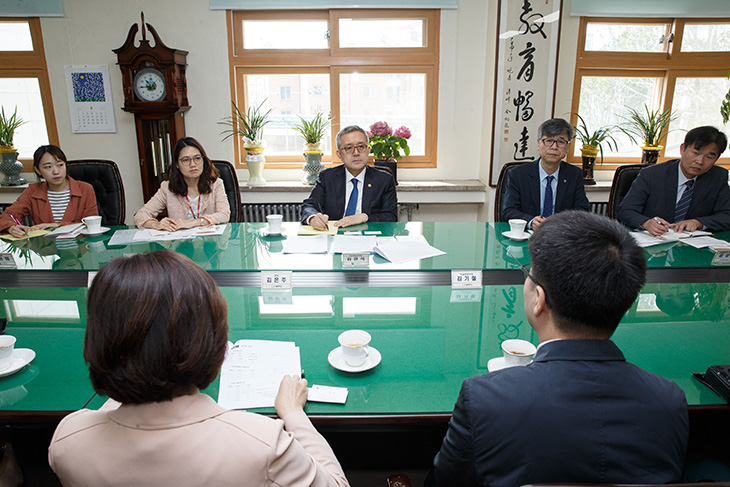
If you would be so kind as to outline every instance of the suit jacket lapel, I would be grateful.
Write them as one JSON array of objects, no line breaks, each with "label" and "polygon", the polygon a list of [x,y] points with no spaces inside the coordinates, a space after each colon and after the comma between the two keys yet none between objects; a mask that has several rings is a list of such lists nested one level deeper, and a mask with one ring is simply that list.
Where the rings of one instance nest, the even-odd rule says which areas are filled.
[{"label": "suit jacket lapel", "polygon": [[678,179],[678,168],[679,160],[675,162],[671,162],[668,164],[665,182],[669,187],[669,191],[664,191],[665,197],[665,201],[664,203],[669,210],[666,214],[671,214],[671,219],[670,223],[674,223],[676,203]]},{"label": "suit jacket lapel", "polygon": [[529,173],[528,188],[527,194],[531,201],[529,201],[529,205],[526,205],[526,208],[534,208],[533,214],[538,215],[541,213],[540,189],[540,174],[539,170],[540,158],[534,164]]},{"label": "suit jacket lapel", "polygon": [[[336,219],[338,220],[344,216],[346,209],[345,195],[346,193],[346,166],[342,164],[334,176],[334,192],[333,197],[336,203],[335,209],[336,208],[340,209],[339,215]],[[330,216],[332,220],[332,215],[330,215]]]},{"label": "suit jacket lapel", "polygon": [[[563,201],[565,196],[567,184],[567,170],[560,171],[559,169],[558,174],[557,187],[555,199],[554,212],[556,213],[563,210]],[[563,168],[563,164],[568,164],[561,161],[560,166],[561,170]]]},{"label": "suit jacket lapel", "polygon": [[361,212],[369,214],[370,212],[371,198],[372,194],[371,187],[368,185],[372,185],[373,179],[373,172],[377,169],[373,169],[366,165],[363,187],[361,188],[362,192],[362,205]]}]

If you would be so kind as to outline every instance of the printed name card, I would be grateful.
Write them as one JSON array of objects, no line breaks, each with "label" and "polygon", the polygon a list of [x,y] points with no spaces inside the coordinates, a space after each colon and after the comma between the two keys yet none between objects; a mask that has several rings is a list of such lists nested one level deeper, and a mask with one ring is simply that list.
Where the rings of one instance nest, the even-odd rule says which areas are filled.
[{"label": "printed name card", "polygon": [[292,271],[261,271],[261,286],[262,290],[285,289],[291,289]]},{"label": "printed name card", "polygon": [[482,284],[482,270],[452,270],[452,288],[456,289],[477,288],[481,288]]},{"label": "printed name card", "polygon": [[717,249],[711,263],[713,265],[727,266],[730,265],[730,248],[723,248],[721,249]]},{"label": "printed name card", "polygon": [[370,254],[366,253],[342,253],[342,268],[351,267],[365,267],[369,266],[369,258]]}]

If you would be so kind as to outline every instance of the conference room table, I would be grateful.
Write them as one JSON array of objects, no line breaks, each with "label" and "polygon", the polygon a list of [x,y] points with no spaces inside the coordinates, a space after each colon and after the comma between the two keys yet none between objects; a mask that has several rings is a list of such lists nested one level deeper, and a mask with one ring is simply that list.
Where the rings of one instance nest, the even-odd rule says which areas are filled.
[{"label": "conference room table", "polygon": [[[349,388],[346,404],[309,403],[306,410],[317,424],[367,424],[379,427],[447,421],[464,378],[488,372],[488,360],[501,355],[500,343],[509,337],[538,342],[523,313],[521,265],[529,263],[528,242],[515,242],[501,235],[506,225],[477,223],[408,223],[361,226],[361,231],[380,232],[379,236],[422,235],[446,255],[396,265],[372,255],[367,268],[344,269],[339,254],[306,255],[284,254],[280,244],[296,232],[297,225],[286,225],[283,237],[267,237],[265,224],[232,224],[222,235],[179,241],[107,245],[112,233],[58,244],[46,237],[11,243],[2,242],[0,251],[11,251],[19,268],[0,271],[1,318],[8,318],[7,333],[18,337],[17,347],[34,349],[37,357],[19,373],[0,379],[0,422],[56,420],[68,412],[85,406],[96,408],[106,399],[94,396],[82,355],[88,275],[115,257],[165,248],[183,253],[201,265],[218,282],[229,306],[230,340],[253,339],[292,341],[301,349],[301,363],[310,384]],[[730,347],[730,287],[727,267],[711,265],[713,252],[676,242],[647,250],[647,263],[653,274],[613,337],[629,361],[680,384],[692,409],[728,409],[724,401],[689,375],[706,370],[709,365],[728,362]],[[382,355],[381,363],[369,371],[353,374],[334,369],[326,359],[342,331],[356,327],[372,334],[372,344]],[[271,292],[260,288],[262,270],[293,270],[293,289],[288,292]],[[471,289],[451,289],[451,269],[482,269],[482,286]],[[204,391],[217,399],[219,379]],[[262,413],[273,414],[273,409],[260,409]]]}]

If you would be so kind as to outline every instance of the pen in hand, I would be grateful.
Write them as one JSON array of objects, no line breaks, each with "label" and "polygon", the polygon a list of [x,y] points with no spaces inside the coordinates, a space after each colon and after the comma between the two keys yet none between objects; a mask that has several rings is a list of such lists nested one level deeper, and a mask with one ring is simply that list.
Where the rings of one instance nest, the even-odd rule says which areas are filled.
[{"label": "pen in hand", "polygon": [[[22,224],[14,214],[10,213],[10,216],[13,221],[20,227],[24,227],[23,226]],[[23,234],[27,235],[28,231],[23,228],[21,228]]]}]

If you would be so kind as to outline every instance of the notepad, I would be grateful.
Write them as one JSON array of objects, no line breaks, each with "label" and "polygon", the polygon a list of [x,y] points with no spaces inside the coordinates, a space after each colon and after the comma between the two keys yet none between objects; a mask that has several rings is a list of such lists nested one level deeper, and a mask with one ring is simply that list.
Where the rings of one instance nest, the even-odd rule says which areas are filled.
[{"label": "notepad", "polygon": [[300,225],[297,234],[301,236],[314,235],[336,235],[338,231],[338,227],[335,228],[333,220],[328,223],[328,230],[324,231],[316,230],[312,226],[308,225]]}]

